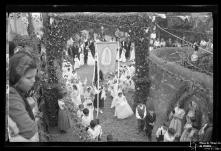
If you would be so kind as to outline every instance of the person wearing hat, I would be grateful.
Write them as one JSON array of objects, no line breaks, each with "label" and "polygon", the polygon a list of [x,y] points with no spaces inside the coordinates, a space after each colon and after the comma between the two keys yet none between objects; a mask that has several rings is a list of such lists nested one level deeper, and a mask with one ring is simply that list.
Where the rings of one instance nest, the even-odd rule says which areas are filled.
[{"label": "person wearing hat", "polygon": [[123,94],[121,88],[118,92],[118,96],[114,98],[113,102],[112,107],[115,107],[115,111],[114,116],[115,116],[119,119],[124,119],[133,115],[133,112],[130,106],[127,101],[125,96]]}]

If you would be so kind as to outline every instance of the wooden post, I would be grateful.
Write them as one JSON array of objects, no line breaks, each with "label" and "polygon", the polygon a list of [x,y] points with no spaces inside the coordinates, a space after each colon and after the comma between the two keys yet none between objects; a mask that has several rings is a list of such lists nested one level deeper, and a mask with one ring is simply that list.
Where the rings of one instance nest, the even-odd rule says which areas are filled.
[{"label": "wooden post", "polygon": [[119,88],[119,77],[120,79],[119,75],[119,71],[120,63],[119,64],[120,56],[120,51],[119,40],[118,43],[118,49],[117,47],[118,51],[118,73],[117,84],[117,88]]},{"label": "wooden post", "polygon": [[[97,43],[95,43],[95,49],[96,55],[97,53],[95,60],[96,58],[95,62],[96,60],[95,65],[95,70],[96,68],[96,61],[97,63],[97,88],[99,91],[99,67],[98,63],[99,65],[98,60],[99,62],[98,56],[97,47]],[[97,113],[96,118],[98,118],[99,110],[99,93],[95,95],[97,95]],[[95,75],[95,72],[94,73]]]}]

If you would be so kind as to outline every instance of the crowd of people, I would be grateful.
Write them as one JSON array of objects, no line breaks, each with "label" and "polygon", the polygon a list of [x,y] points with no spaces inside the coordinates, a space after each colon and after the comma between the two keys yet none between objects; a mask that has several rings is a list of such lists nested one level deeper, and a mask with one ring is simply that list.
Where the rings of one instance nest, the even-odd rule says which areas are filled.
[{"label": "crowd of people", "polygon": [[154,49],[164,47],[184,47],[189,46],[194,47],[196,44],[199,48],[200,47],[204,48],[202,49],[213,50],[213,44],[210,38],[207,43],[204,39],[203,39],[199,41],[195,41],[192,45],[189,43],[185,42],[186,39],[185,36],[181,39],[184,39],[182,40],[175,39],[173,42],[171,38],[167,38],[169,39],[165,41],[164,38],[155,38],[157,39],[153,41],[153,47]]},{"label": "crowd of people", "polygon": [[160,126],[156,132],[156,137],[157,141],[162,142],[188,142],[193,141],[197,142],[199,141],[206,142],[211,141],[212,135],[212,128],[213,130],[212,121],[212,117],[211,113],[202,113],[199,106],[196,102],[196,101],[192,100],[189,104],[187,109],[185,111],[184,107],[184,103],[178,102],[177,104],[169,116],[169,124],[168,126],[165,122],[161,127]]},{"label": "crowd of people", "polygon": [[[107,97],[107,93],[109,92],[112,98],[112,102],[110,108],[115,108],[114,116],[119,119],[124,119],[129,117],[134,114],[124,94],[125,94],[128,89],[134,89],[134,84],[132,78],[135,73],[135,69],[133,65],[128,65],[120,66],[120,76],[121,77],[117,78],[117,72],[111,73],[110,72],[109,79],[104,79],[101,69],[100,72],[100,83],[99,87],[97,86],[95,80],[91,86],[86,84],[87,83],[87,79],[83,82],[81,82],[80,78],[77,74],[72,68],[72,65],[68,61],[64,61],[63,66],[62,64],[63,77],[67,80],[66,85],[71,96],[72,101],[78,108],[78,117],[82,119],[82,124],[91,137],[99,141],[102,134],[102,129],[99,124],[99,119],[94,119],[94,111],[103,114],[104,103]],[[69,123],[63,121],[64,119],[68,120],[67,116],[63,114],[63,117],[60,123]],[[60,110],[64,108],[61,105],[65,103],[59,102]],[[62,126],[67,128],[70,126]],[[63,131],[64,128],[59,129]],[[60,111],[59,112],[59,118],[60,116]]]},{"label": "crowd of people", "polygon": [[[95,45],[96,42],[98,42],[102,41],[97,38],[93,39],[95,38],[89,39],[90,38],[86,39],[85,38],[84,42],[73,42],[66,45],[66,55],[67,55],[72,58],[74,66],[74,69],[77,69],[81,67],[79,66],[86,65],[94,65],[95,63],[96,58]],[[133,42],[132,44],[128,37],[126,40],[124,40],[120,41],[119,57],[118,54],[116,60],[118,60],[122,62],[131,61],[133,61],[135,58],[135,47]],[[110,42],[115,42],[114,38],[112,38]],[[108,41],[104,38],[105,39],[101,39],[105,42],[107,42]]]},{"label": "crowd of people", "polygon": [[[63,133],[67,132],[71,125],[65,105],[65,98],[69,93],[72,101],[78,109],[77,115],[81,120],[83,126],[93,140],[101,141],[102,129],[99,119],[94,118],[94,111],[101,114],[104,112],[104,103],[107,98],[107,93],[109,93],[112,98],[112,102],[110,108],[114,108],[114,116],[118,119],[124,119],[130,117],[135,114],[138,125],[138,133],[144,131],[149,140],[151,141],[153,128],[156,120],[156,115],[154,111],[150,109],[144,104],[138,104],[134,113],[125,95],[130,89],[135,89],[133,78],[135,71],[134,65],[120,65],[119,70],[119,78],[117,71],[109,74],[110,78],[105,80],[101,70],[99,79],[100,85],[96,85],[96,82],[91,85],[87,85],[87,78],[83,83],[75,70],[84,64],[95,65],[96,61],[96,57],[94,42],[89,40],[79,47],[79,46],[75,44],[68,46],[66,55],[71,56],[74,62],[73,66],[68,60],[63,60],[62,67],[62,76],[66,81],[66,88],[57,88],[59,112],[58,113],[58,129]],[[10,53],[9,72],[9,114],[8,118],[9,132],[9,141],[35,142],[39,141],[37,122],[39,118],[38,112],[37,99],[28,93],[32,88],[35,82],[37,73],[37,65],[33,57],[26,51],[20,51],[18,52]],[[184,110],[183,104],[178,103],[169,116],[170,122],[169,127],[165,124],[158,129],[156,133],[156,137],[158,141],[170,142],[179,141],[194,141],[198,140],[203,141],[207,141],[211,140],[212,124],[212,116],[208,115],[201,115],[200,110],[196,102],[192,101],[191,102],[187,111]],[[135,57],[134,46],[130,41],[122,41],[119,52],[120,58],[115,59],[124,62],[134,60]],[[167,43],[163,40],[158,38],[154,43],[155,47],[163,47],[173,45],[170,38]],[[45,53],[42,53],[41,57],[42,63],[42,67],[46,65]],[[111,134],[107,136],[107,141],[114,141],[113,137]],[[10,49],[15,49],[14,45],[11,44]],[[200,120],[202,116],[202,121]]]}]

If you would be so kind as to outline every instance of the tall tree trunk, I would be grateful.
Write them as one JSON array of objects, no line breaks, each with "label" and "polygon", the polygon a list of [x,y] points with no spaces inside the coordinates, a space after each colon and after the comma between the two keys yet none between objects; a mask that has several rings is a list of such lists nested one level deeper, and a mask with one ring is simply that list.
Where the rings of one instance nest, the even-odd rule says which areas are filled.
[{"label": "tall tree trunk", "polygon": [[48,76],[49,80],[49,84],[54,84],[58,82],[55,71],[54,66],[54,62],[56,55],[55,57],[53,52],[54,50],[52,46],[51,48],[50,41],[51,38],[50,31],[51,33],[50,28],[50,18],[47,13],[43,13],[42,15],[43,19],[43,28],[44,32],[43,39],[46,50],[47,64]]},{"label": "tall tree trunk", "polygon": [[149,41],[150,33],[145,33],[144,29],[140,27],[146,26],[148,23],[149,27],[151,23],[149,22],[146,21],[148,20],[140,19],[142,20],[138,20],[139,24],[140,25],[136,28],[132,27],[133,28],[132,35],[132,39],[134,39],[135,43],[135,64],[136,70],[134,79],[135,85],[135,91],[134,104],[134,108],[138,105],[136,104],[142,103],[146,104],[147,99],[149,95],[150,84],[149,75],[149,66],[148,59],[147,59],[149,56]]}]

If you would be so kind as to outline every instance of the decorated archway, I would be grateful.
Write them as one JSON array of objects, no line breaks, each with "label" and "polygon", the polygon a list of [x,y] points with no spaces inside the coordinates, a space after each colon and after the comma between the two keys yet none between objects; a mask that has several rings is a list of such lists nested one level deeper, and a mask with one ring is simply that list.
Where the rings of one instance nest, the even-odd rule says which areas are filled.
[{"label": "decorated archway", "polygon": [[130,35],[131,41],[135,43],[135,64],[136,72],[134,78],[136,93],[135,91],[134,105],[140,102],[146,103],[148,95],[150,86],[148,61],[150,36],[154,29],[154,17],[152,17],[152,13],[58,13],[60,14],[52,13],[47,14],[43,14],[44,34],[43,40],[45,44],[46,49],[49,79],[49,83],[58,83],[53,64],[54,59],[62,60],[62,53],[69,38],[76,34],[80,34],[81,31],[86,29],[89,30],[93,29],[93,32],[101,33],[102,36],[104,32],[108,32],[111,35],[115,35],[116,30],[118,31],[122,31]]}]

